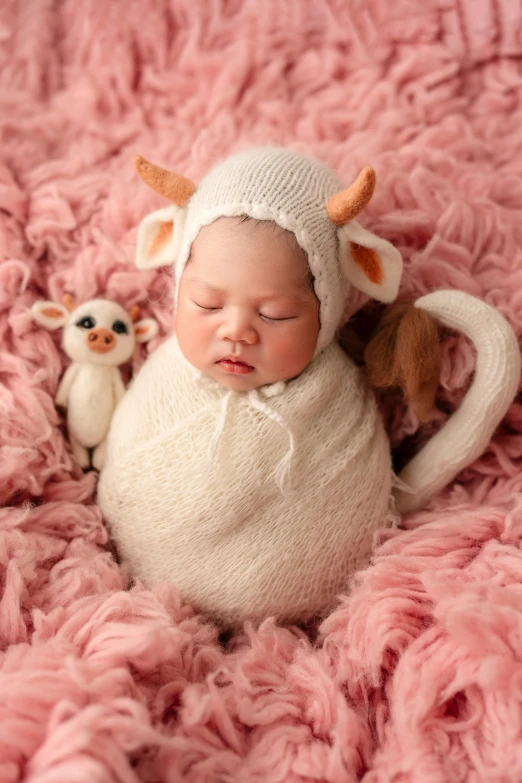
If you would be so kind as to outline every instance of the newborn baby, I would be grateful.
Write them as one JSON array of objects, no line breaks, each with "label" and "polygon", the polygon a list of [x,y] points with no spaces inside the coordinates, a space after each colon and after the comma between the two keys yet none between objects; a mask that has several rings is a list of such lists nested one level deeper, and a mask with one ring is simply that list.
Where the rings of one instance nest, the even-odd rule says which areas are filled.
[{"label": "newborn baby", "polygon": [[[367,168],[348,190],[322,164],[287,150],[263,148],[239,154],[213,169],[196,188],[187,180],[138,159],[138,169],[144,180],[174,203],[144,219],[138,235],[137,264],[143,267],[174,263],[176,283],[176,332],[151,355],[118,406],[109,435],[105,466],[100,477],[98,500],[123,559],[148,586],[161,581],[175,584],[186,601],[223,624],[237,625],[247,618],[257,622],[270,614],[282,621],[305,620],[328,609],[370,552],[374,532],[393,518],[391,450],[366,379],[335,341],[351,285],[383,302],[394,300],[403,270],[400,255],[390,244],[368,232],[354,218],[372,196],[375,175]],[[434,472],[420,462],[410,473],[413,504],[442,486],[470,457],[470,440],[463,452],[454,436],[453,451]],[[507,385],[494,399],[494,416],[476,426],[493,428],[512,398],[514,381],[503,377]],[[449,326],[461,324],[458,300],[456,323],[446,314],[443,319]]]}]

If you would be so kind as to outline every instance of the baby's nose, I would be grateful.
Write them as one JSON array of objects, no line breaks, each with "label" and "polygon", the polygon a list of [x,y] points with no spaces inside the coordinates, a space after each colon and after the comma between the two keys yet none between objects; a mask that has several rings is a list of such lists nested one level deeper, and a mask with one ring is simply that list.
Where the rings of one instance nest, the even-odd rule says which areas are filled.
[{"label": "baby's nose", "polygon": [[94,328],[89,331],[86,338],[87,346],[89,349],[95,353],[102,354],[109,352],[115,347],[116,342],[116,338],[113,332],[104,328]]},{"label": "baby's nose", "polygon": [[257,338],[257,333],[250,319],[240,314],[235,314],[227,317],[221,327],[219,337],[223,339],[235,342],[246,342],[250,344],[254,343]]}]

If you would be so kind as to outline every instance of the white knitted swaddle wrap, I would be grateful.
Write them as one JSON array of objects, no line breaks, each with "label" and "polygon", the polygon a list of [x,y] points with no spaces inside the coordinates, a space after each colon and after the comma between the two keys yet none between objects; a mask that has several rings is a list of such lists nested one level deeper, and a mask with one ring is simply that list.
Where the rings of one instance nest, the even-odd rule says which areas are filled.
[{"label": "white knitted swaddle wrap", "polygon": [[219,439],[212,467],[208,472],[208,453],[228,391],[212,381],[199,380],[180,352],[174,337],[169,339],[151,356],[121,402],[114,419],[105,469],[99,483],[99,501],[123,557],[148,586],[161,581],[175,584],[185,600],[225,623],[238,623],[248,617],[256,621],[273,614],[282,620],[302,619],[323,611],[348,584],[352,572],[369,555],[374,531],[385,524],[389,511],[392,477],[389,445],[375,405],[359,371],[335,343],[324,350],[300,377],[288,384],[282,393],[267,397],[259,390],[259,399],[283,420],[296,439],[285,492],[278,487],[274,469],[289,451],[289,434],[279,422],[251,404],[248,394],[233,394],[229,400],[226,422]]}]

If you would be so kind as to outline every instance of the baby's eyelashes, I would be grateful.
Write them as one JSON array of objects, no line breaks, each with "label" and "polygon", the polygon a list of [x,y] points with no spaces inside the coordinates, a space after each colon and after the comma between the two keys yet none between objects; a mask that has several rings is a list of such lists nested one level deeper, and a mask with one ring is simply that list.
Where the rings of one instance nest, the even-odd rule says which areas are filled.
[{"label": "baby's eyelashes", "polygon": [[196,301],[192,300],[195,305],[199,308],[203,310],[212,312],[217,311],[222,309],[221,307],[217,306],[207,306],[200,304]]},{"label": "baby's eyelashes", "polygon": [[277,317],[273,317],[259,313],[260,316],[263,320],[271,322],[280,322],[293,320],[298,317],[296,316]]},{"label": "baby's eyelashes", "polygon": [[[265,321],[274,323],[275,322],[281,322],[293,320],[297,318],[297,315],[288,315],[282,316],[268,315],[264,313],[260,312],[257,315]],[[224,308],[221,306],[217,306],[204,305],[194,300],[192,300],[195,305],[200,309],[207,312],[216,312],[221,310]]]}]

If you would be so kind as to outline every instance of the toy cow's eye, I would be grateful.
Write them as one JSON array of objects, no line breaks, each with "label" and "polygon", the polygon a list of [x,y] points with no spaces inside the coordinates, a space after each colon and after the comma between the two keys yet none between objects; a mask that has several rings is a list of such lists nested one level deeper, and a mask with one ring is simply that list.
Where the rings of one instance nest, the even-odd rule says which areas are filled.
[{"label": "toy cow's eye", "polygon": [[126,325],[123,321],[119,320],[118,320],[113,323],[112,328],[115,333],[120,334],[126,334],[128,333],[128,329]]},{"label": "toy cow's eye", "polygon": [[96,324],[95,319],[89,316],[86,316],[82,318],[75,324],[79,327],[85,329],[92,329]]}]

